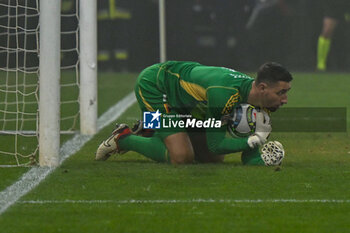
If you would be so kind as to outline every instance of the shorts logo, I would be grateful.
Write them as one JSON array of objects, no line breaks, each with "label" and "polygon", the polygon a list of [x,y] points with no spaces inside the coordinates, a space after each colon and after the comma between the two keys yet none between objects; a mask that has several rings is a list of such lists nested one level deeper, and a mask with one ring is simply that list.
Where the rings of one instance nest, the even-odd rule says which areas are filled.
[{"label": "shorts logo", "polygon": [[160,129],[161,127],[161,122],[160,118],[161,114],[158,109],[156,112],[144,112],[143,115],[143,128],[148,129]]}]

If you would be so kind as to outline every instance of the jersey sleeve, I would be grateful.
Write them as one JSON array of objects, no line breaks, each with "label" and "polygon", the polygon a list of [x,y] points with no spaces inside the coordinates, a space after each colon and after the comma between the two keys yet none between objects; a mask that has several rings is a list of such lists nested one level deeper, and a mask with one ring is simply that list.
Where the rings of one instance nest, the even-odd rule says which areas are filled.
[{"label": "jersey sleeve", "polygon": [[[241,99],[240,93],[237,88],[217,87],[207,89],[208,107],[206,117],[207,119],[212,118],[217,120],[222,118],[222,116],[230,113],[236,104],[240,103]],[[211,128],[206,130],[207,141],[209,150],[217,154],[224,154],[237,152],[246,150],[250,148],[247,142],[248,137],[240,138],[234,138],[226,136],[226,125],[224,125],[220,128]]]}]

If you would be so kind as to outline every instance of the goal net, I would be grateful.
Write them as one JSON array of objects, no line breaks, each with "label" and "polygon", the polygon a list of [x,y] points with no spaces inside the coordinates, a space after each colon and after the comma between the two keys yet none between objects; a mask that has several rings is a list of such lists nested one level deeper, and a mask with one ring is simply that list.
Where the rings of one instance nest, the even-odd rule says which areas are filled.
[{"label": "goal net", "polygon": [[[0,166],[24,166],[38,163],[39,145],[39,102],[40,94],[39,83],[40,72],[39,68],[40,46],[40,0],[0,0],[0,7]],[[61,133],[73,133],[79,129],[79,49],[79,31],[78,0],[64,0],[61,5],[61,13],[60,66],[61,70],[60,81],[60,119]]]}]

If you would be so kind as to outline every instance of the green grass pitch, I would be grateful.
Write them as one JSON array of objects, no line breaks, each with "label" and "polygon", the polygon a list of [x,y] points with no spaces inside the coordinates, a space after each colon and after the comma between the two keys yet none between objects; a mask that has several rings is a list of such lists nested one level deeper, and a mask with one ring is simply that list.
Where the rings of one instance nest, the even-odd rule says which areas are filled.
[{"label": "green grass pitch", "polygon": [[[115,156],[104,162],[93,161],[95,151],[100,142],[108,136],[113,128],[112,124],[102,130],[78,152],[67,160],[36,188],[22,198],[0,216],[0,232],[97,232],[101,233],[108,232],[228,232],[348,232],[350,228],[348,217],[350,210],[350,138],[347,132],[334,133],[330,132],[320,133],[273,132],[270,139],[282,142],[286,150],[286,157],[280,170],[271,167],[241,166],[239,153],[228,155],[223,164],[198,164],[179,166],[156,163],[132,152],[119,156]],[[319,74],[295,73],[287,107],[347,107],[347,130],[349,127],[350,91],[350,74]],[[99,74],[99,115],[132,90],[136,75],[110,74]],[[4,189],[18,179],[29,168],[0,168],[0,190]],[[118,122],[132,123],[141,116],[136,103],[120,117]]]}]

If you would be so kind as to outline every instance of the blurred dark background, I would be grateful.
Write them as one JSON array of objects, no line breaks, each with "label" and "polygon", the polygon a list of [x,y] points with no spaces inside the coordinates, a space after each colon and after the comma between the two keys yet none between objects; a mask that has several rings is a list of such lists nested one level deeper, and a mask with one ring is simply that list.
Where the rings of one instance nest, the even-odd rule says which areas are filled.
[{"label": "blurred dark background", "polygon": [[[317,42],[322,26],[323,10],[320,1],[313,0],[166,0],[167,60],[188,60],[197,61],[207,65],[225,66],[244,71],[254,71],[263,63],[267,61],[275,61],[284,65],[289,69],[295,71],[315,71],[316,65]],[[139,71],[147,66],[159,62],[159,23],[158,0],[98,0],[98,58],[100,71],[123,71],[128,72]],[[328,71],[346,72],[350,70],[350,14],[340,21],[332,41],[330,53],[328,57]],[[66,13],[76,12],[76,0],[62,0],[62,11]],[[62,30],[69,30],[77,21],[75,17],[62,17]],[[62,38],[62,48],[75,47],[75,39]],[[5,36],[7,28],[1,29]],[[6,62],[5,58],[0,57],[0,61]],[[77,54],[71,54],[73,60]]]},{"label": "blurred dark background", "polygon": [[[259,65],[267,61],[276,61],[295,71],[314,71],[316,66],[316,54],[317,40],[321,30],[323,13],[319,1],[313,0],[216,0],[167,0],[166,5],[167,45],[167,60],[191,60],[198,61],[204,64],[226,66],[242,70],[256,70]],[[158,0],[99,0],[99,23],[98,27],[99,49],[99,70],[127,71],[138,71],[149,65],[159,61],[159,41]],[[328,71],[350,71],[350,25],[345,19],[339,23],[332,44],[328,60]]]}]

